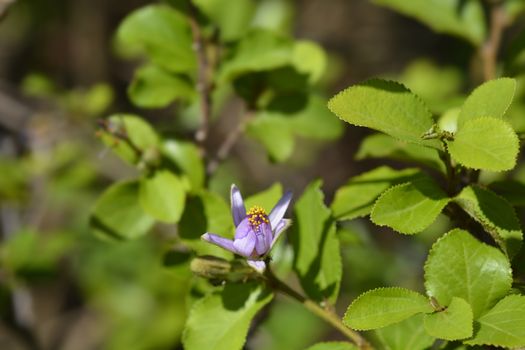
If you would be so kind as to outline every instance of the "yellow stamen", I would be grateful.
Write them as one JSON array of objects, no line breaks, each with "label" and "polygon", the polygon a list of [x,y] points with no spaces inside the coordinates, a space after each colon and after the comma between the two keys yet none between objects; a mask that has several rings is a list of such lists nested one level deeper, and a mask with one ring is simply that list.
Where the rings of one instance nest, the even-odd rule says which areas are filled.
[{"label": "yellow stamen", "polygon": [[256,230],[258,230],[260,225],[264,223],[269,223],[268,217],[265,211],[262,207],[258,206],[253,206],[248,210],[247,214],[249,222],[253,227]]}]

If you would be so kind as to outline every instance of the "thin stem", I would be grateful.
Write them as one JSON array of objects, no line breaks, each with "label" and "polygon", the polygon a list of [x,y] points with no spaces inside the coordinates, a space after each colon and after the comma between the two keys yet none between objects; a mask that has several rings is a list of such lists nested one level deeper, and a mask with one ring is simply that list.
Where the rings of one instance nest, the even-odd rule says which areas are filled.
[{"label": "thin stem", "polygon": [[205,44],[200,27],[197,20],[197,10],[194,5],[190,5],[191,14],[189,20],[193,36],[193,48],[197,56],[198,67],[197,78],[197,90],[199,93],[201,100],[201,124],[195,135],[196,142],[201,145],[203,152],[206,150],[202,146],[208,137],[211,114],[211,85],[209,79],[209,64]]},{"label": "thin stem", "polygon": [[120,129],[116,128],[109,121],[100,119],[102,120],[98,120],[98,124],[101,129],[106,132],[114,136],[118,140],[122,141],[131,148],[138,160],[142,158],[143,152],[139,147],[135,145],[128,135],[125,129]]},{"label": "thin stem", "polygon": [[345,326],[341,321],[338,315],[332,309],[323,308],[313,301],[307,298],[293,289],[275,276],[268,267],[264,275],[265,276],[269,285],[275,289],[285,294],[301,303],[307,309],[324,320],[335,328],[348,338],[362,350],[373,350],[373,347],[357,332]]},{"label": "thin stem", "polygon": [[208,175],[213,174],[221,163],[227,158],[240,137],[244,132],[246,128],[247,123],[253,116],[253,112],[247,112],[242,116],[235,129],[230,133],[229,133],[220,146],[214,158],[210,160],[207,167],[207,171]]},{"label": "thin stem", "polygon": [[508,23],[507,17],[500,1],[489,1],[490,31],[488,38],[482,47],[481,46],[480,55],[482,60],[483,72],[483,79],[486,81],[496,78],[497,58],[498,52],[501,44],[501,40],[504,29],[507,27]]},{"label": "thin stem", "polygon": [[454,195],[455,189],[455,169],[452,164],[450,156],[448,152],[444,151],[445,152],[440,152],[439,155],[441,159],[444,163],[446,167],[447,193],[450,195]]}]

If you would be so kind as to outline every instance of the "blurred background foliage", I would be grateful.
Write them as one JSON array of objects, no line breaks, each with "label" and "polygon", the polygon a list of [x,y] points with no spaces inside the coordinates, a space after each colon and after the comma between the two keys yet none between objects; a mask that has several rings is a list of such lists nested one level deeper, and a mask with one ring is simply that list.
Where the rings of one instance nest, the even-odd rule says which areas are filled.
[{"label": "blurred background foliage", "polygon": [[[150,1],[57,0],[52,3],[42,0],[0,2],[0,158],[0,313],[0,349],[178,349],[189,306],[211,286],[188,271],[189,251],[173,247],[179,240],[198,252],[209,252],[191,237],[176,235],[172,224],[145,223],[152,233],[135,240],[114,243],[93,234],[88,224],[92,210],[110,211],[118,221],[130,218],[118,215],[119,207],[114,204],[92,208],[99,195],[114,181],[136,179],[139,173],[133,152],[121,145],[117,151],[129,164],[112,153],[113,141],[97,132],[97,119],[119,112],[142,115],[157,130],[152,142],[162,142],[163,155],[188,174],[190,192],[203,186],[205,169],[190,156],[181,161],[180,153],[193,155],[193,146],[179,140],[191,139],[198,122],[199,106],[192,85],[196,78],[193,57],[181,58],[179,67],[166,57],[175,53],[148,46],[154,52],[152,61],[136,56],[145,49],[137,44],[137,36],[150,34],[135,31],[135,24],[152,13],[126,17]],[[216,230],[231,230],[227,200],[230,183],[236,183],[246,194],[255,194],[279,181],[283,186],[265,191],[270,206],[285,187],[299,194],[313,178],[322,178],[328,204],[332,201],[334,191],[352,176],[383,163],[397,167],[410,156],[410,147],[356,128],[344,128],[325,108],[326,97],[351,84],[377,75],[400,80],[427,102],[436,116],[462,104],[467,92],[483,80],[476,49],[484,35],[484,15],[475,13],[467,31],[455,22],[434,31],[410,17],[390,10],[397,1],[335,0],[198,1],[194,1],[221,30],[219,41],[227,48],[240,39],[233,58],[222,68],[217,81],[230,81],[214,91],[213,125],[207,141],[211,150],[217,147],[239,122],[243,106],[233,91],[258,111],[226,161],[219,165],[208,185],[214,192],[188,199],[185,212],[178,213],[181,227],[207,228],[191,208],[206,208],[214,213]],[[413,237],[401,236],[358,219],[337,227],[343,254],[344,276],[339,303],[344,307],[358,294],[380,285],[395,285],[421,289],[422,264],[429,246],[450,225],[443,216],[432,229]],[[256,318],[247,347],[251,349],[301,349],[320,339],[341,339],[313,315],[285,298],[276,298],[272,310],[264,309]],[[517,77],[520,91],[509,115],[517,132],[525,133],[525,87],[521,75],[525,66],[523,3],[508,0],[508,15],[515,20],[505,33],[501,53],[500,73]],[[292,251],[283,243],[275,251],[281,277],[291,271]],[[135,182],[128,182],[119,193],[121,206],[127,206]],[[249,94],[262,80],[268,90],[256,98]],[[244,36],[247,26],[269,29],[282,37],[255,30]],[[512,178],[525,181],[525,166],[514,171]],[[268,47],[278,47],[282,54],[265,56]],[[169,4],[185,12],[181,1],[169,0]],[[203,26],[203,34],[213,38],[213,27]],[[305,85],[316,94],[305,98]],[[275,97],[286,92],[286,103]],[[311,118],[325,118],[325,123],[312,122]],[[264,64],[266,73],[253,73]],[[192,46],[190,34],[182,44]],[[499,177],[488,173],[485,182]],[[425,159],[430,170],[436,164]],[[325,55],[311,41],[325,49]],[[439,23],[448,23],[444,14]]]}]

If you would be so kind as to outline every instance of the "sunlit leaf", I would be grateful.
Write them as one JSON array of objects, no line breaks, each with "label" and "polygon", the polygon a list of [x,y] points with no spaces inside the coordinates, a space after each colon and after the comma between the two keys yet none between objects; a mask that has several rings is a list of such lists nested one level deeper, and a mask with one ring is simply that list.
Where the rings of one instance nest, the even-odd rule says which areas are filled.
[{"label": "sunlit leaf", "polygon": [[193,191],[200,189],[204,186],[205,176],[205,172],[203,160],[198,148],[194,143],[176,140],[168,140],[163,143],[161,148],[163,155],[172,161],[183,173],[188,179]]},{"label": "sunlit leaf", "polygon": [[124,46],[135,49],[135,51],[144,51],[153,62],[173,72],[193,72],[196,68],[196,59],[195,54],[192,48],[192,36],[188,20],[180,13],[174,9],[166,5],[148,5],[133,12],[126,17],[119,27],[117,33],[117,40]]},{"label": "sunlit leaf", "polygon": [[460,298],[453,297],[450,304],[443,310],[438,311],[432,314],[428,314],[424,316],[424,326],[427,333],[434,337],[442,339],[451,340],[465,339],[473,335],[473,317],[470,305],[464,300]]},{"label": "sunlit leaf", "polygon": [[458,130],[454,136],[454,140],[447,142],[449,151],[454,160],[463,165],[470,168],[496,171],[511,170],[515,165],[519,150],[519,141],[518,137],[510,125],[503,120],[490,117],[482,117],[475,119],[471,119],[465,122]]},{"label": "sunlit leaf", "polygon": [[470,345],[490,345],[513,348],[521,347],[525,346],[525,296],[519,295],[510,295],[498,302],[493,308],[483,315],[477,321],[477,326],[479,327],[476,331],[472,339],[465,342]]},{"label": "sunlit leaf", "polygon": [[435,298],[440,305],[449,305],[453,297],[459,297],[468,302],[472,308],[474,319],[476,319],[495,305],[498,300],[507,294],[510,289],[512,281],[512,275],[509,262],[503,253],[496,248],[487,245],[478,241],[467,232],[459,229],[455,229],[449,232],[435,243],[430,252],[425,265],[425,285],[428,295]]},{"label": "sunlit leaf", "polygon": [[256,3],[251,0],[193,0],[196,6],[210,18],[219,29],[221,38],[225,41],[230,41],[239,39],[243,36],[250,25],[251,21],[256,9]]},{"label": "sunlit leaf", "polygon": [[212,349],[221,350],[240,350],[245,342],[251,320],[258,311],[272,299],[272,294],[255,284],[227,284],[222,291],[205,297],[194,305],[190,313],[183,336],[184,348],[190,350]]},{"label": "sunlit leaf", "polygon": [[358,348],[354,345],[352,343],[346,342],[339,342],[331,341],[333,342],[328,342],[318,343],[312,346],[307,348],[306,350],[357,350]]},{"label": "sunlit leaf", "polygon": [[433,311],[431,304],[424,296],[416,292],[406,289],[394,287],[370,290],[356,298],[348,308],[343,319],[344,323],[351,328],[359,330],[366,330],[379,328],[400,322],[410,317],[419,313],[429,313]]},{"label": "sunlit leaf", "polygon": [[121,239],[130,239],[137,238],[146,234],[155,222],[154,218],[146,214],[139,203],[139,183],[134,181],[116,183],[107,189],[98,199],[93,209],[90,220],[91,226],[95,233],[107,237]]},{"label": "sunlit leaf", "polygon": [[420,232],[432,224],[450,200],[446,194],[432,179],[423,177],[403,184],[397,185],[385,192],[379,197],[374,206],[371,213],[371,221],[380,226],[388,226],[401,233],[408,234],[412,234]]},{"label": "sunlit leaf", "polygon": [[458,127],[460,128],[466,121],[482,117],[503,118],[512,101],[513,100],[516,88],[516,81],[511,78],[498,78],[500,79],[491,80],[477,87],[467,98],[461,109],[458,120]]},{"label": "sunlit leaf", "polygon": [[335,224],[331,216],[330,211],[324,204],[324,196],[320,188],[321,182],[317,181],[310,184],[294,205],[295,218],[290,235],[295,252],[294,267],[299,277],[302,286],[306,293],[312,298],[319,301],[327,299],[332,303],[336,301],[339,291],[340,282],[342,275],[342,264]]},{"label": "sunlit leaf", "polygon": [[155,108],[166,107],[176,99],[191,100],[195,95],[195,91],[190,81],[184,76],[173,74],[158,67],[153,65],[148,65],[138,69],[135,73],[134,78],[128,89],[128,94],[132,102],[138,107],[151,108]]},{"label": "sunlit leaf", "polygon": [[186,188],[182,180],[177,176],[171,172],[165,170],[161,170],[154,173],[153,175],[142,178],[140,183],[139,200],[145,212],[152,216],[158,220],[170,223],[178,222],[183,212],[186,196]]},{"label": "sunlit leaf", "polygon": [[385,191],[393,185],[407,182],[414,179],[421,178],[423,175],[419,170],[414,168],[402,170],[396,170],[386,166],[382,166],[370,171],[354,177],[349,180],[347,184],[338,189],[335,194],[335,197],[331,205],[334,217],[340,220],[348,220],[367,215],[370,213],[377,198]]},{"label": "sunlit leaf", "polygon": [[404,141],[428,146],[440,149],[440,144],[435,140],[423,140],[422,135],[430,129],[434,123],[430,112],[421,100],[403,85],[391,81],[377,80],[370,80],[363,83],[349,87],[332,98],[328,104],[331,111],[344,121],[357,126],[362,126],[377,130]]},{"label": "sunlit leaf", "polygon": [[385,347],[385,349],[394,350],[405,350],[409,349],[414,350],[423,350],[429,348],[433,343],[435,339],[427,334],[424,328],[423,320],[424,314],[417,314],[405,320],[374,331],[380,341]]}]

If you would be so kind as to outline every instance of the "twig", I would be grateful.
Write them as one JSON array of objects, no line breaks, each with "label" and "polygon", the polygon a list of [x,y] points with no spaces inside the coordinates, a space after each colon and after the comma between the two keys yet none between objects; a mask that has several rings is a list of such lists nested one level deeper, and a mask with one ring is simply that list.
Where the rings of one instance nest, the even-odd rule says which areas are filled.
[{"label": "twig", "polygon": [[248,122],[253,116],[253,112],[246,112],[241,118],[236,127],[224,140],[220,146],[214,158],[210,160],[207,167],[207,172],[209,176],[214,173],[220,164],[222,162],[228,157],[231,151],[238,140],[245,130]]},{"label": "twig", "polygon": [[486,41],[480,50],[480,55],[482,60],[483,72],[483,76],[484,82],[496,78],[497,57],[501,42],[502,35],[504,30],[508,24],[507,16],[500,2],[489,1],[490,21],[490,32]]},{"label": "twig", "polygon": [[201,124],[195,135],[196,142],[201,145],[202,150],[205,151],[204,147],[202,147],[208,136],[211,114],[211,86],[209,76],[209,64],[205,45],[201,30],[197,20],[197,9],[191,3],[190,8],[191,15],[189,16],[189,20],[193,36],[193,48],[197,56],[198,67],[197,78],[197,90],[199,93],[201,100]]},{"label": "twig", "polygon": [[118,140],[122,141],[131,148],[138,160],[140,160],[143,154],[143,150],[136,146],[133,142],[129,137],[125,129],[117,127],[117,129],[111,122],[102,119],[97,122],[100,128],[105,132],[114,136]]},{"label": "twig", "polygon": [[327,322],[356,344],[360,350],[373,350],[373,347],[357,332],[345,326],[341,321],[338,315],[333,310],[319,306],[316,302],[305,297],[293,289],[276,277],[269,268],[266,269],[265,276],[270,286],[279,291],[298,301],[307,309]]},{"label": "twig", "polygon": [[446,151],[441,151],[440,150],[439,155],[441,159],[444,163],[446,167],[446,171],[447,175],[446,177],[447,183],[447,193],[451,196],[455,195],[456,187],[456,171],[453,165],[452,165],[450,156],[448,152]]}]

